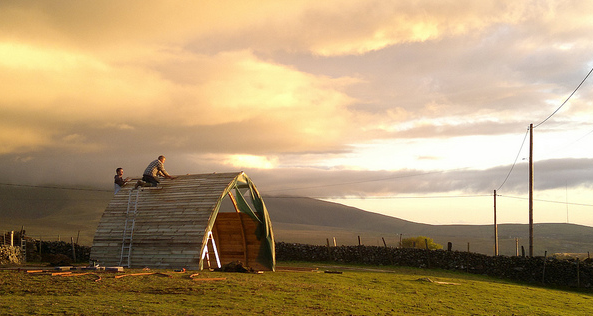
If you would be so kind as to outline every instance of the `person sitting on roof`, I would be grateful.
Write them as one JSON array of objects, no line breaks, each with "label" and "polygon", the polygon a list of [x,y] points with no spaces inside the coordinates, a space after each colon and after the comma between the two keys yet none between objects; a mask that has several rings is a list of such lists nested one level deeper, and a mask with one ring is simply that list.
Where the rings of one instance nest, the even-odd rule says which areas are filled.
[{"label": "person sitting on roof", "polygon": [[114,194],[117,194],[126,183],[132,179],[128,178],[123,179],[123,167],[122,169],[121,167],[116,169],[116,174],[114,177]]},{"label": "person sitting on roof", "polygon": [[158,159],[151,162],[144,171],[142,180],[151,186],[156,187],[160,182],[157,177],[159,175],[168,179],[174,179],[176,178],[168,174],[164,167],[165,158],[162,154]]}]

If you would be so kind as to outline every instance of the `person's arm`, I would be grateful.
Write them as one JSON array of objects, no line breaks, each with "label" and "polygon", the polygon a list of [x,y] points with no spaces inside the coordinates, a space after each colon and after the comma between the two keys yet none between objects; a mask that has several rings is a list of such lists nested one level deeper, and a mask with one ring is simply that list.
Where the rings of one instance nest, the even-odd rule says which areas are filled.
[{"label": "person's arm", "polygon": [[161,162],[158,167],[158,172],[164,177],[169,179],[173,179],[176,178],[168,174],[164,167],[164,166]]},{"label": "person's arm", "polygon": [[115,177],[115,181],[113,181],[121,187],[123,187],[124,186],[126,181],[123,178],[119,177]]}]

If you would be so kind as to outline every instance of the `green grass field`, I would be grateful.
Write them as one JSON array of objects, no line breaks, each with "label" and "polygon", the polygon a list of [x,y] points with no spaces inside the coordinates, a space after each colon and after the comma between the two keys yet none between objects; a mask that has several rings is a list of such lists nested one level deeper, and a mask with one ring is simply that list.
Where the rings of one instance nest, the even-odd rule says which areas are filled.
[{"label": "green grass field", "polygon": [[[593,315],[593,292],[552,289],[515,283],[474,275],[436,270],[426,270],[397,267],[324,266],[312,264],[283,262],[279,264],[279,272],[256,274],[211,272],[207,271],[178,273],[168,270],[127,270],[124,274],[159,272],[159,274],[130,276],[115,278],[118,274],[106,272],[84,275],[66,276],[10,270],[0,270],[0,315],[114,315],[129,314],[154,315],[429,315]],[[283,266],[307,268],[307,271],[282,271]],[[200,273],[191,279],[191,273]]]}]

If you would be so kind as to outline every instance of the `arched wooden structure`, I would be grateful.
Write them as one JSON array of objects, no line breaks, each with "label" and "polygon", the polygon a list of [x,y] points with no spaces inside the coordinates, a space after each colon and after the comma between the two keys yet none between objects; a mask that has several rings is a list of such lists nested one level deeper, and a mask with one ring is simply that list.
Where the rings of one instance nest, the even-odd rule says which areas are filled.
[{"label": "arched wooden structure", "polygon": [[127,185],[115,195],[102,216],[95,235],[91,252],[91,259],[104,266],[122,266],[138,268],[176,268],[199,269],[223,265],[233,261],[240,261],[256,270],[275,270],[275,253],[272,227],[266,207],[254,184],[242,171],[238,173],[204,174],[180,176],[172,180],[163,180],[158,188],[144,188],[134,189],[132,184]]}]

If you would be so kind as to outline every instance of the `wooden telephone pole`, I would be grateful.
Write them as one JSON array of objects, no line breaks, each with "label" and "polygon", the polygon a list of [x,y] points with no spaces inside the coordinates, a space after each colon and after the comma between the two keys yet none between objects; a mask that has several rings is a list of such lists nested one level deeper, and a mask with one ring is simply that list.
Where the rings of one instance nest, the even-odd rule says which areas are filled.
[{"label": "wooden telephone pole", "polygon": [[499,251],[498,234],[497,219],[496,200],[496,195],[497,197],[496,190],[494,190],[494,235],[495,242],[494,245],[494,255],[498,257]]},{"label": "wooden telephone pole", "polygon": [[529,161],[529,256],[533,258],[533,184],[534,180],[533,171],[534,171],[533,164],[533,124],[530,124],[529,128],[530,134],[530,138]]}]

